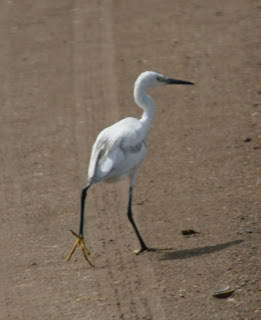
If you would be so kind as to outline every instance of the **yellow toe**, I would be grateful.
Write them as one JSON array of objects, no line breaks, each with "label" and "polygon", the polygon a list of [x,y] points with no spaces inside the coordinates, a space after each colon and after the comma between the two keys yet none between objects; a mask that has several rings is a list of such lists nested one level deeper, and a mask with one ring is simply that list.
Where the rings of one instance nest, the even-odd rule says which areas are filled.
[{"label": "yellow toe", "polygon": [[71,231],[72,233],[77,239],[72,249],[70,254],[68,256],[66,260],[67,261],[69,261],[74,253],[78,245],[80,245],[82,253],[86,261],[93,267],[94,267],[94,265],[90,260],[88,257],[89,254],[90,256],[90,252],[87,248],[84,242],[83,237],[84,236],[79,235],[72,230]]}]

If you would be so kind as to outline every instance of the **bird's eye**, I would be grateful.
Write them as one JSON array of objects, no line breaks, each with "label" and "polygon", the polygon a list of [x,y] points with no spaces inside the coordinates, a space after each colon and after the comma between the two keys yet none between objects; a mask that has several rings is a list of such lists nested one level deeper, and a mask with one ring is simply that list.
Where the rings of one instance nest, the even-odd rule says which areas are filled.
[{"label": "bird's eye", "polygon": [[164,81],[164,78],[159,76],[157,77],[157,81],[162,82]]}]

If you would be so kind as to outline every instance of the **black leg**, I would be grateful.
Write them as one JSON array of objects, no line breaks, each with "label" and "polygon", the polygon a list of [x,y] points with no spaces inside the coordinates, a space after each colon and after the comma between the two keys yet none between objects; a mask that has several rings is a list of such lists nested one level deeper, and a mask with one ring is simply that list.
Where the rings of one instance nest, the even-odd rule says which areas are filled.
[{"label": "black leg", "polygon": [[71,251],[66,260],[69,261],[74,253],[76,249],[78,246],[78,244],[81,248],[82,253],[87,262],[93,267],[94,267],[93,263],[92,263],[88,257],[88,256],[90,253],[86,246],[84,242],[83,236],[84,216],[84,211],[85,201],[87,193],[87,191],[91,185],[91,183],[89,183],[82,189],[81,198],[81,208],[80,219],[79,234],[76,233],[72,230],[70,230],[72,233],[77,239]]},{"label": "black leg", "polygon": [[132,203],[132,194],[133,188],[134,187],[130,186],[129,191],[129,196],[128,209],[128,213],[127,211],[128,218],[132,225],[139,240],[141,247],[139,253],[148,249],[148,248],[145,244],[145,243],[142,238],[134,221],[132,215],[131,205]]},{"label": "black leg", "polygon": [[79,234],[83,239],[83,235],[84,219],[84,213],[85,201],[87,193],[87,191],[91,185],[90,183],[88,184],[82,189],[81,196],[81,205],[80,222],[79,230]]}]

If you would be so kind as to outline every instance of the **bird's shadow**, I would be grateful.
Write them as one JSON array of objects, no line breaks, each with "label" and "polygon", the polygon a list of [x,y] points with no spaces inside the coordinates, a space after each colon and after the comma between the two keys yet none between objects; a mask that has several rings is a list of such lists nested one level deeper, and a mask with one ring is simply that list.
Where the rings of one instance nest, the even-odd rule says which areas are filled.
[{"label": "bird's shadow", "polygon": [[234,240],[236,241],[232,241],[215,245],[213,246],[208,246],[190,249],[176,251],[170,252],[165,252],[160,259],[161,260],[174,260],[185,259],[189,258],[206,254],[209,254],[218,251],[223,250],[231,246],[236,245],[237,245],[243,242],[243,240]]}]

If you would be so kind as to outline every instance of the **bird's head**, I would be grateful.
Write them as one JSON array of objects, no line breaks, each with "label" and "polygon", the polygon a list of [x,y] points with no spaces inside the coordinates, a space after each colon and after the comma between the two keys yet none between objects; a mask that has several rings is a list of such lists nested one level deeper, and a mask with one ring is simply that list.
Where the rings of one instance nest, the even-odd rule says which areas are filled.
[{"label": "bird's head", "polygon": [[193,83],[188,81],[179,80],[175,79],[167,78],[161,74],[158,73],[153,71],[146,71],[142,73],[141,73],[137,79],[135,85],[139,85],[147,89],[151,87],[164,85],[169,84],[178,84],[189,85],[193,85]]}]

